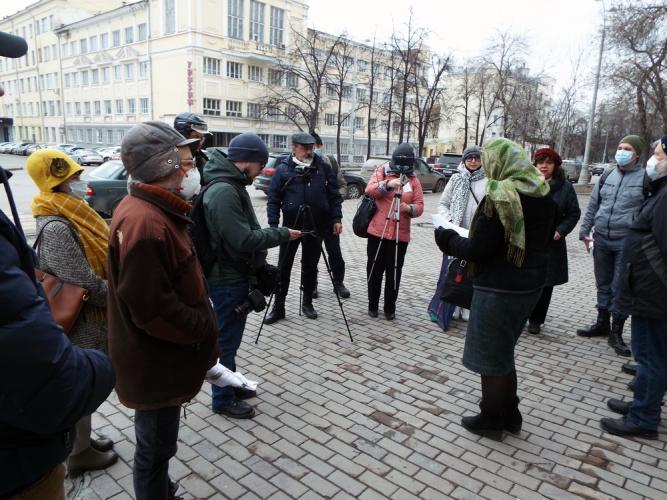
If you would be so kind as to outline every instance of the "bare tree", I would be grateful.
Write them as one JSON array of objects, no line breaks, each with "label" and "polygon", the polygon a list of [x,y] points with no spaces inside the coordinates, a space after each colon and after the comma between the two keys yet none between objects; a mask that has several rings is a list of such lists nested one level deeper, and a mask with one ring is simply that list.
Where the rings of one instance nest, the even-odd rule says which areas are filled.
[{"label": "bare tree", "polygon": [[352,51],[352,47],[347,39],[341,38],[338,42],[336,49],[331,60],[332,66],[332,70],[327,81],[327,85],[335,93],[337,101],[336,126],[336,153],[338,164],[341,165],[341,148],[340,141],[342,125],[345,121],[349,119],[350,111],[343,112],[343,98],[352,97],[347,94],[351,91],[352,87],[346,84],[350,70],[353,64]]},{"label": "bare tree", "polygon": [[376,98],[375,90],[376,80],[379,76],[379,66],[376,60],[376,41],[374,37],[371,50],[370,71],[367,82],[369,89],[367,124],[367,152],[366,159],[370,158],[371,154],[371,149],[373,129],[372,124],[372,113]]}]

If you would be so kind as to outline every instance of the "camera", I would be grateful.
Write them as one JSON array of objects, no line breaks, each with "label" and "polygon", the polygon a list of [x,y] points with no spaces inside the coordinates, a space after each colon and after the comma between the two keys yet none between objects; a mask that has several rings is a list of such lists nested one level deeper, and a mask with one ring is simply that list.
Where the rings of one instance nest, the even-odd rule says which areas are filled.
[{"label": "camera", "polygon": [[294,168],[294,170],[297,175],[301,175],[308,176],[313,174],[317,171],[317,167],[311,164],[312,165],[305,166],[307,165],[296,164]]},{"label": "camera", "polygon": [[414,164],[412,163],[408,165],[399,165],[395,164],[390,166],[390,171],[397,174],[402,175],[408,175],[412,173],[414,169]]},{"label": "camera", "polygon": [[252,311],[256,312],[260,312],[264,310],[266,306],[266,302],[265,298],[263,294],[259,289],[256,288],[251,290],[246,298],[243,303],[235,307],[235,311],[239,316],[243,317],[248,315]]}]

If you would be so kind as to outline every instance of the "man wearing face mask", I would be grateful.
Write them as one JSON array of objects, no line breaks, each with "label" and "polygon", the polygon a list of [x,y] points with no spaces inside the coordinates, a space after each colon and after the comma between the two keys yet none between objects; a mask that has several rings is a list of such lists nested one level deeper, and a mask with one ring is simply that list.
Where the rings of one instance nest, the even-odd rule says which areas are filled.
[{"label": "man wearing face mask", "polygon": [[[298,240],[281,245],[279,254],[280,282],[273,308],[266,318],[266,323],[271,324],[285,318],[285,301],[289,286],[290,275],[296,252],[301,240],[303,245],[302,254],[302,271],[301,276],[303,291],[302,313],[309,319],[317,319],[317,314],[312,303],[316,282],[317,265],[320,257],[322,240],[328,231],[337,236],[342,232],[342,222],[341,197],[334,172],[322,162],[321,158],[313,153],[314,139],[310,134],[303,132],[292,135],[292,154],[278,165],[271,181],[267,211],[269,226],[278,227],[281,210],[283,218],[283,226],[294,227],[315,233]],[[310,210],[299,210],[307,205]]]},{"label": "man wearing face mask", "polygon": [[198,141],[194,141],[190,146],[193,156],[195,160],[195,164],[203,181],[203,175],[204,167],[208,159],[206,152],[202,149],[208,137],[212,135],[208,130],[208,124],[198,115],[191,112],[183,112],[176,115],[174,122],[174,128],[187,139],[198,139]]},{"label": "man wearing face mask", "polygon": [[117,377],[116,391],[121,403],[135,411],[134,421],[136,438],[133,472],[135,496],[138,500],[172,498],[176,489],[168,474],[168,462],[176,452],[181,405],[193,399],[200,389],[209,368],[216,365],[218,353],[216,320],[208,295],[207,286],[188,231],[190,205],[188,201],[199,188],[199,173],[194,164],[190,146],[196,139],[186,139],[170,126],[160,121],[149,121],[134,126],[123,138],[121,149],[122,162],[132,178],[128,195],[123,199],[114,213],[110,230],[109,253],[109,349]]},{"label": "man wearing face mask", "polygon": [[[206,185],[203,201],[206,224],[211,238],[211,247],[219,257],[207,276],[209,291],[218,321],[218,342],[221,352],[220,363],[236,372],[235,356],[240,346],[247,316],[239,313],[235,309],[247,299],[251,287],[266,263],[267,249],[300,237],[300,232],[286,227],[261,228],[255,214],[246,187],[251,184],[267,162],[269,155],[266,144],[255,133],[244,133],[232,138],[227,155],[216,149],[205,167],[204,178]],[[257,396],[255,391],[239,388],[212,386],[212,407],[214,412],[233,418],[252,418],[255,413],[254,408],[243,400]]]},{"label": "man wearing face mask", "polygon": [[[645,199],[645,171],[638,162],[644,147],[643,139],[636,135],[629,135],[620,140],[615,157],[617,165],[611,172],[605,173],[598,184],[593,188],[586,214],[582,222],[579,235],[587,250],[594,243],[593,257],[597,291],[597,302],[598,316],[596,322],[591,326],[577,330],[577,335],[584,337],[607,336],[609,344],[619,356],[630,356],[630,350],[624,342],[622,336],[623,328],[627,315],[618,309],[614,302],[614,298],[619,288],[622,268],[623,245],[632,221]],[[595,233],[591,239],[591,230]]]}]

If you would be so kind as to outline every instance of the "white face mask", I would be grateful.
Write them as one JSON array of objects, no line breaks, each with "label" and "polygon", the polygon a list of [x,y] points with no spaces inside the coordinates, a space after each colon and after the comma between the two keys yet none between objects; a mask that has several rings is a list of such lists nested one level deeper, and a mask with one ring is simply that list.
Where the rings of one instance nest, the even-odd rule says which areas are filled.
[{"label": "white face mask", "polygon": [[658,161],[655,155],[654,155],[650,157],[647,162],[647,169],[650,167],[654,169],[658,162]]},{"label": "white face mask", "polygon": [[195,195],[199,193],[201,187],[200,182],[200,176],[199,172],[197,168],[191,168],[183,178],[181,182],[180,188],[179,195],[185,199],[186,201],[192,199]]},{"label": "white face mask", "polygon": [[69,183],[70,194],[80,199],[84,199],[87,189],[87,185],[85,181],[80,180],[76,180]]}]

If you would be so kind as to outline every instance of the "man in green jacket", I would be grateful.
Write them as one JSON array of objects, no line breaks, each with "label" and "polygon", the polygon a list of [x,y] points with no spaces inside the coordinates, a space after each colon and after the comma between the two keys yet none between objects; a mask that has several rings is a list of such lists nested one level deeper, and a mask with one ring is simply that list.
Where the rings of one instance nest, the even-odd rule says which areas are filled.
[{"label": "man in green jacket", "polygon": [[[206,222],[211,238],[211,246],[219,257],[207,276],[210,297],[213,303],[219,329],[218,340],[221,352],[220,363],[231,370],[236,371],[235,356],[241,342],[247,316],[238,313],[235,309],[245,301],[258,271],[266,262],[267,249],[300,237],[300,231],[286,228],[261,228],[256,217],[246,188],[261,171],[268,159],[268,148],[255,133],[242,133],[230,142],[227,157],[219,149],[213,152],[204,169],[204,180],[206,184],[216,179],[225,179],[210,186],[205,193],[203,201]],[[254,408],[243,400],[256,396],[256,392],[247,389],[212,386],[212,407],[214,412],[233,418],[252,418],[255,413]]]}]

